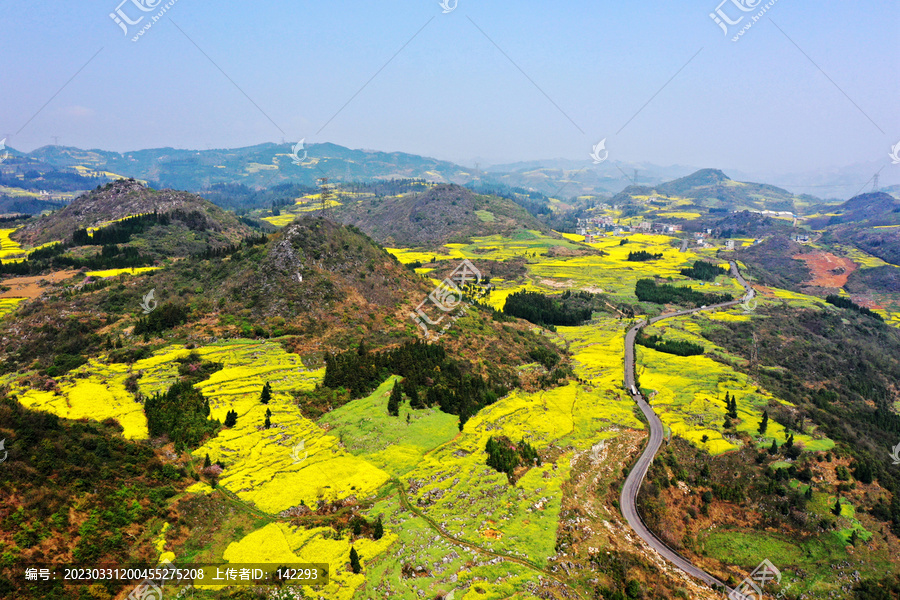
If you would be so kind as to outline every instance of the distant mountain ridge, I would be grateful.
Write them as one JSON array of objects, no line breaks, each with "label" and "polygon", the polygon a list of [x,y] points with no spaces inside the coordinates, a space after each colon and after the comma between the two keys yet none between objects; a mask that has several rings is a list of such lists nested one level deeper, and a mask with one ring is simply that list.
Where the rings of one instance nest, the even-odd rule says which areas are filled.
[{"label": "distant mountain ridge", "polygon": [[808,211],[810,206],[821,204],[821,200],[811,196],[799,196],[781,188],[766,184],[734,181],[722,171],[717,169],[702,169],[687,176],[654,186],[630,186],[615,196],[612,203],[625,203],[638,196],[647,196],[660,195],[668,197],[679,197],[692,200],[699,207],[725,209],[730,211],[757,210],[785,211],[798,214]]}]

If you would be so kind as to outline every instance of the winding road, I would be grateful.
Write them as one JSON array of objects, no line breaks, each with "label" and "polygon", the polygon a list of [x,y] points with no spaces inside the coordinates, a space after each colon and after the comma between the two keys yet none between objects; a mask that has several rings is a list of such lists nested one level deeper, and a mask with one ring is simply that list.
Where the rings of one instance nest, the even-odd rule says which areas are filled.
[{"label": "winding road", "polygon": [[623,515],[636,534],[663,557],[686,573],[712,586],[722,586],[732,592],[722,581],[693,564],[668,546],[649,530],[640,517],[636,505],[638,492],[652,461],[660,447],[663,439],[663,427],[660,420],[635,385],[635,339],[638,331],[649,324],[653,324],[664,319],[706,311],[712,311],[745,303],[754,297],[755,293],[739,272],[736,263],[731,261],[731,274],[747,292],[741,299],[707,306],[668,313],[637,323],[627,332],[625,340],[624,379],[625,388],[639,406],[650,426],[650,439],[645,449],[627,477],[620,496],[620,504]]}]

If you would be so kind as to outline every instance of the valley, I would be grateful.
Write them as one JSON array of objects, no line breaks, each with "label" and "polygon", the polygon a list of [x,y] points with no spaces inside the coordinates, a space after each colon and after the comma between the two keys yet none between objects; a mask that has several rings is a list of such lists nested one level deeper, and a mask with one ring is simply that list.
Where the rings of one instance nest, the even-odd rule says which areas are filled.
[{"label": "valley", "polygon": [[[0,528],[10,546],[4,563],[85,556],[201,562],[327,563],[330,581],[324,586],[284,588],[299,598],[640,598],[718,598],[723,586],[732,591],[766,558],[779,569],[788,599],[816,593],[855,599],[896,571],[889,554],[898,550],[897,476],[875,442],[855,444],[862,426],[895,432],[893,376],[900,368],[895,358],[878,359],[884,376],[861,385],[849,363],[793,375],[769,337],[774,323],[789,319],[834,342],[852,326],[854,350],[868,357],[870,334],[886,348],[900,348],[900,295],[866,281],[892,264],[846,242],[836,244],[825,235],[803,244],[777,220],[740,211],[721,216],[681,195],[658,207],[638,188],[625,206],[585,205],[574,222],[610,221],[604,230],[560,234],[510,197],[480,195],[462,187],[418,183],[399,200],[374,194],[344,213],[351,192],[325,188],[270,217],[261,209],[237,216],[191,194],[149,191],[139,182],[121,181],[102,186],[58,212],[3,231],[1,328],[4,343],[0,427],[17,470],[3,493],[22,508]],[[132,514],[117,517],[85,482],[70,482],[49,458],[54,442],[24,430],[20,420],[51,417],[153,454],[160,476],[149,475],[143,492],[114,477],[108,480],[116,497],[132,498]],[[466,260],[478,271],[478,284],[461,286],[470,309],[427,346],[410,314]],[[31,473],[47,472],[60,492],[49,506],[70,516],[41,524],[48,503],[31,499]],[[195,598],[251,597],[242,592],[193,582]],[[200,397],[209,413],[165,412]],[[432,221],[454,233],[423,243]],[[851,566],[858,580],[828,578],[823,573]],[[511,466],[492,464],[491,447],[504,448]],[[647,219],[678,225],[684,231],[654,232]],[[416,221],[415,210],[424,206],[418,229],[390,224]],[[118,526],[129,532],[128,543],[107,533]],[[126,597],[129,589],[108,585],[110,597]],[[72,555],[52,545],[54,539],[68,539]],[[366,220],[367,203],[383,213]],[[339,198],[321,208],[321,194]],[[694,193],[682,182],[671,191]],[[102,528],[89,536],[91,518]]]}]

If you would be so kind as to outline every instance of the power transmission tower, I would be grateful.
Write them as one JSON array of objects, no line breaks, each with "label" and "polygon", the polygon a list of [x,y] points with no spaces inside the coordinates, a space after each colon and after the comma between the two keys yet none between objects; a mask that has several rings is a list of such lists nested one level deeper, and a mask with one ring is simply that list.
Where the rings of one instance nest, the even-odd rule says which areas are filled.
[{"label": "power transmission tower", "polygon": [[51,136],[54,141],[54,146],[59,146],[59,136]]},{"label": "power transmission tower", "polygon": [[322,177],[317,180],[320,187],[320,194],[322,206],[322,215],[324,219],[327,215],[327,207],[332,198],[332,190],[327,177]]},{"label": "power transmission tower", "polygon": [[876,173],[873,178],[873,192],[878,192],[879,190],[879,173]]}]

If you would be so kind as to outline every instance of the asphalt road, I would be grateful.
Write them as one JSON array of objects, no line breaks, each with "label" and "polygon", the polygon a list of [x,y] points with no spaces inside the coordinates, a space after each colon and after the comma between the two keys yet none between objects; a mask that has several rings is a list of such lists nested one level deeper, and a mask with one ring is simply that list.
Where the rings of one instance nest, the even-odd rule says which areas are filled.
[{"label": "asphalt road", "polygon": [[[724,582],[696,566],[666,545],[649,530],[639,516],[636,506],[637,494],[653,459],[660,448],[663,438],[663,427],[660,420],[645,399],[635,387],[635,338],[638,331],[648,324],[643,320],[631,328],[626,334],[624,367],[625,377],[625,387],[639,406],[650,426],[650,438],[646,447],[626,479],[620,497],[620,504],[623,515],[636,534],[663,557],[686,573],[712,586],[725,586]],[[711,311],[734,306],[752,299],[755,293],[741,275],[735,263],[731,261],[731,274],[748,291],[742,299],[699,308],[683,310],[664,314],[649,320],[649,324],[672,317],[681,316],[703,311]]]}]

